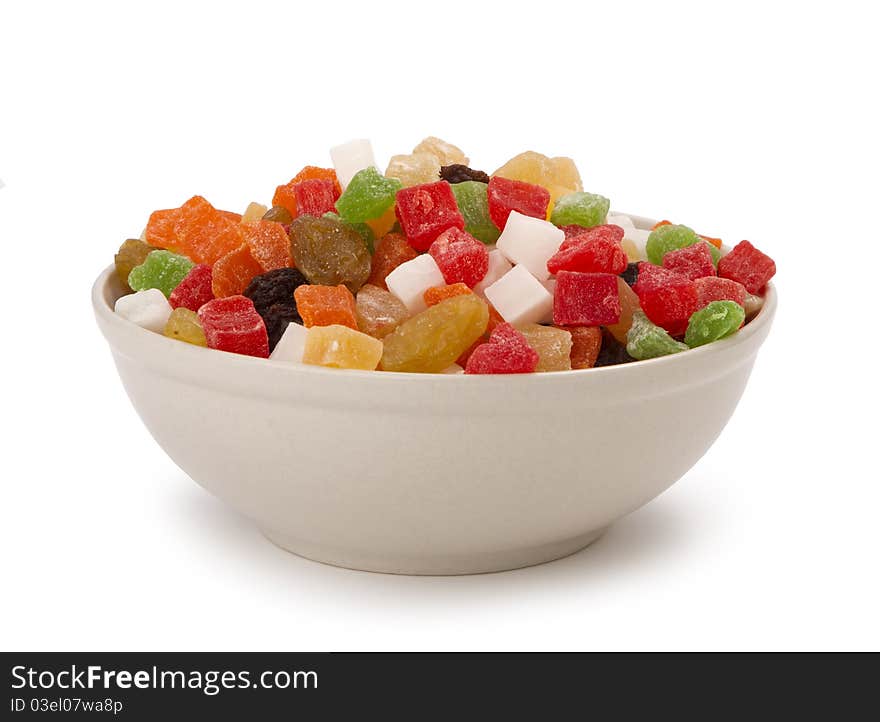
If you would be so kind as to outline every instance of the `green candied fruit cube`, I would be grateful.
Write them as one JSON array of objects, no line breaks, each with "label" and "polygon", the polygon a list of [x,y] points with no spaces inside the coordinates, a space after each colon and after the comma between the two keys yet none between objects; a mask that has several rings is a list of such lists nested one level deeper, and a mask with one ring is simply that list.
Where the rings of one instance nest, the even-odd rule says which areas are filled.
[{"label": "green candied fruit cube", "polygon": [[332,212],[328,212],[322,215],[325,218],[340,222],[350,227],[361,235],[371,254],[373,253],[375,235],[370,226],[365,223],[347,223],[337,214]]},{"label": "green candied fruit cube", "polygon": [[452,190],[457,202],[458,207],[465,221],[465,231],[486,244],[492,244],[498,239],[500,232],[491,219],[488,207],[487,184],[479,181],[467,181],[452,184]]},{"label": "green candied fruit cube", "polygon": [[600,195],[584,192],[574,192],[558,198],[551,214],[550,220],[555,226],[577,225],[585,227],[593,227],[604,223],[610,207],[610,200]]},{"label": "green candied fruit cube", "polygon": [[634,313],[632,325],[627,334],[627,352],[635,359],[642,360],[654,358],[688,350],[689,346],[675,340],[662,328],[652,323],[640,309]]},{"label": "green candied fruit cube", "polygon": [[720,300],[711,302],[691,315],[684,339],[688,347],[692,348],[710,343],[730,335],[737,331],[742,325],[745,319],[745,309],[734,301],[726,300]]},{"label": "green candied fruit cube", "polygon": [[380,174],[376,168],[371,166],[356,173],[336,203],[337,212],[343,221],[350,224],[360,223],[381,217],[394,203],[396,194],[402,187],[402,183],[396,178],[388,178]]},{"label": "green candied fruit cube", "polygon": [[663,258],[668,252],[690,246],[703,240],[692,229],[683,225],[667,224],[658,227],[651,231],[646,243],[646,252],[649,261],[656,265],[662,265]]},{"label": "green candied fruit cube", "polygon": [[188,274],[194,265],[188,257],[165,250],[155,250],[148,255],[143,263],[133,268],[128,277],[128,284],[135,291],[141,291],[155,288],[161,291],[167,298]]}]

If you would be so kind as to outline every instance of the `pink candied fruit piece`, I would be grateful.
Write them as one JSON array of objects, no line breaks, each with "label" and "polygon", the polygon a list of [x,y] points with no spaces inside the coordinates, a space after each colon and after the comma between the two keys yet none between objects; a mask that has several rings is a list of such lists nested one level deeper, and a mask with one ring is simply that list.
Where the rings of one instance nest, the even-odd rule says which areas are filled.
[{"label": "pink candied fruit piece", "polygon": [[464,218],[459,211],[456,200],[450,185],[446,180],[432,183],[417,185],[402,189],[396,193],[395,214],[408,241],[415,250],[422,252],[426,251],[441,233],[452,227],[463,230],[465,226]]},{"label": "pink candied fruit piece", "polygon": [[699,242],[687,247],[668,252],[664,255],[662,264],[665,269],[675,272],[692,280],[717,275],[712,260],[712,256],[708,244],[704,242]]},{"label": "pink candied fruit piece", "polygon": [[739,282],[752,294],[759,294],[776,272],[775,262],[768,256],[756,248],[748,241],[744,240],[737,244],[728,254],[721,258],[718,264],[718,276]]},{"label": "pink candied fruit piece", "polygon": [[566,232],[566,238],[555,255],[548,260],[547,269],[553,275],[563,270],[590,273],[610,273],[616,275],[621,273],[626,269],[628,262],[627,256],[621,245],[625,230],[615,225],[602,225],[589,228],[580,227],[580,233]]},{"label": "pink candied fruit piece", "polygon": [[169,302],[172,308],[184,307],[196,312],[205,304],[214,299],[212,287],[212,267],[206,264],[196,264],[171,293],[169,297]]},{"label": "pink candied fruit piece", "polygon": [[557,276],[553,302],[553,324],[559,326],[593,326],[614,324],[619,321],[621,313],[617,276],[609,273],[586,273],[571,271],[560,271]]},{"label": "pink candied fruit piece", "polygon": [[685,333],[690,317],[699,307],[695,282],[685,276],[647,262],[641,262],[639,266],[638,277],[633,289],[638,296],[643,311],[653,323],[663,328],[673,336],[680,336]]},{"label": "pink candied fruit piece", "polygon": [[697,308],[703,308],[709,303],[714,301],[727,300],[733,301],[744,307],[747,292],[746,288],[741,283],[729,279],[712,276],[695,279],[694,283],[697,293]]},{"label": "pink candied fruit piece", "polygon": [[268,358],[269,354],[268,336],[264,321],[257,312],[251,299],[240,295],[234,295],[212,300],[202,306],[197,312],[202,325],[209,348],[235,353],[259,357]]},{"label": "pink candied fruit piece", "polygon": [[331,180],[321,179],[308,179],[293,185],[293,194],[296,200],[297,216],[308,215],[319,217],[329,212],[335,212],[335,204],[339,197],[338,185]]},{"label": "pink candied fruit piece", "polygon": [[510,374],[535,372],[539,361],[539,355],[528,343],[525,337],[509,323],[500,323],[492,332],[488,341],[477,346],[473,349],[468,358],[465,370],[465,374]]},{"label": "pink candied fruit piece", "polygon": [[495,176],[491,178],[487,188],[488,207],[490,218],[499,229],[503,231],[510,213],[514,210],[524,215],[542,219],[546,219],[550,198],[550,192],[541,186],[525,182]]},{"label": "pink candied fruit piece", "polygon": [[433,257],[444,277],[446,284],[464,283],[471,289],[487,275],[489,258],[486,246],[464,230],[453,227],[441,233],[428,249],[428,253]]}]

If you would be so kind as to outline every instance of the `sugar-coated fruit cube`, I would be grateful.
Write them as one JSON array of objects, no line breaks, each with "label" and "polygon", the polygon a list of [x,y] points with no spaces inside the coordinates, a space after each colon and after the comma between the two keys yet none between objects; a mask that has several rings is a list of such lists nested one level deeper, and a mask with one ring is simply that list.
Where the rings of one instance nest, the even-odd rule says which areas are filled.
[{"label": "sugar-coated fruit cube", "polygon": [[438,161],[440,165],[462,164],[466,166],[469,162],[468,157],[456,146],[437,137],[429,136],[421,141],[413,150],[413,154],[426,153],[434,156]]},{"label": "sugar-coated fruit cube", "polygon": [[[341,189],[335,170],[330,168],[322,168],[314,166],[305,166],[289,183],[277,187],[273,199],[273,208],[269,212],[275,211],[272,217],[263,216],[263,220],[270,220],[283,223],[290,223],[294,217],[300,214],[297,203],[297,195],[295,188],[301,182],[313,180],[323,180],[332,182],[334,186],[335,198],[339,196]],[[279,217],[277,209],[283,208],[287,211],[288,217]]]},{"label": "sugar-coated fruit cube", "polygon": [[179,307],[172,310],[164,329],[164,336],[194,345],[206,347],[207,341],[199,319],[197,313],[185,307]]},{"label": "sugar-coated fruit cube", "polygon": [[550,192],[544,187],[516,180],[495,176],[490,181],[487,188],[488,210],[492,221],[499,229],[504,230],[509,216],[513,210],[523,215],[545,220],[550,199]]},{"label": "sugar-coated fruit cube", "polygon": [[254,277],[263,273],[265,269],[252,255],[250,249],[247,245],[243,245],[239,248],[225,255],[215,262],[212,269],[212,288],[214,296],[218,298],[241,295]]},{"label": "sugar-coated fruit cube", "polygon": [[440,178],[441,165],[437,157],[431,153],[420,152],[406,155],[392,155],[384,175],[389,178],[394,178],[400,181],[403,188],[433,182]]},{"label": "sugar-coated fruit cube", "polygon": [[296,215],[304,215],[321,216],[325,213],[333,211],[340,195],[337,189],[337,185],[333,180],[316,178],[301,181],[291,188],[296,201]]},{"label": "sugar-coated fruit cube", "polygon": [[471,289],[465,283],[457,283],[453,284],[433,287],[426,290],[423,295],[425,302],[428,307],[432,306],[446,299],[461,295],[472,293]]},{"label": "sugar-coated fruit cube", "polygon": [[646,243],[647,260],[656,265],[662,266],[665,255],[671,251],[688,247],[702,242],[698,235],[688,226],[665,223],[655,227],[650,233]]},{"label": "sugar-coated fruit cube", "polygon": [[555,274],[562,270],[619,274],[625,270],[628,262],[627,256],[621,245],[624,233],[621,227],[613,225],[600,225],[591,228],[583,229],[581,233],[566,238],[556,253],[547,262],[548,272]]},{"label": "sugar-coated fruit cube", "polygon": [[429,254],[422,254],[411,260],[403,263],[398,266],[386,276],[385,280],[388,290],[400,299],[411,313],[418,313],[423,311],[426,307],[423,295],[428,288],[445,284],[445,280],[441,271],[433,257]]},{"label": "sugar-coated fruit cube", "polygon": [[556,202],[549,220],[557,226],[574,225],[589,227],[605,224],[608,211],[610,207],[610,200],[600,195],[580,191],[561,196]]},{"label": "sugar-coated fruit cube", "polygon": [[270,359],[288,362],[301,363],[303,358],[307,332],[304,326],[298,323],[290,322],[286,327],[282,335],[274,347],[270,355]]},{"label": "sugar-coated fruit cube", "polygon": [[377,243],[371,261],[371,272],[367,282],[387,290],[386,279],[387,275],[404,262],[411,260],[418,255],[402,234],[392,232],[381,237]]},{"label": "sugar-coated fruit cube", "polygon": [[748,241],[742,241],[718,262],[718,275],[739,282],[752,294],[759,294],[776,272],[775,262],[768,256],[756,248]]},{"label": "sugar-coated fruit cube", "polygon": [[660,326],[674,336],[684,335],[690,315],[697,309],[698,300],[695,282],[683,276],[658,266],[643,261],[639,266],[638,280],[633,289],[639,297],[641,308],[651,322]]},{"label": "sugar-coated fruit cube", "polygon": [[347,187],[356,174],[363,169],[376,166],[374,155],[370,141],[366,139],[358,139],[330,148],[330,155],[339,181],[343,190]]},{"label": "sugar-coated fruit cube", "polygon": [[343,285],[332,286],[310,285],[302,285],[296,288],[294,295],[297,310],[303,321],[305,327],[319,326],[342,325],[354,329],[358,329],[355,298],[349,289]]},{"label": "sugar-coated fruit cube", "polygon": [[494,176],[523,181],[544,187],[550,192],[551,207],[559,197],[573,192],[582,190],[581,178],[575,164],[571,158],[563,157],[551,157],[532,151],[526,151],[515,156],[494,172]]},{"label": "sugar-coated fruit cube", "polygon": [[464,218],[466,231],[482,242],[489,244],[494,243],[500,234],[499,229],[492,220],[489,213],[487,183],[475,181],[464,181],[452,183],[452,190],[455,196],[459,210]]},{"label": "sugar-coated fruit cube", "polygon": [[719,340],[735,332],[743,325],[745,318],[745,310],[741,305],[729,300],[711,301],[703,308],[693,313],[690,318],[684,338],[684,342],[688,347],[692,348]]},{"label": "sugar-coated fruit cube", "polygon": [[392,204],[379,218],[373,219],[368,219],[364,224],[373,232],[374,238],[381,238],[397,226],[399,230],[394,204]]},{"label": "sugar-coated fruit cube", "polygon": [[552,224],[544,220],[527,216],[514,211],[510,215],[496,245],[512,263],[524,266],[541,282],[551,276],[546,264],[558,250],[565,238],[564,232]]},{"label": "sugar-coated fruit cube", "polygon": [[364,370],[375,370],[383,354],[383,345],[381,341],[366,334],[343,325],[330,325],[328,326],[315,326],[307,329],[302,359],[302,363],[337,368]]},{"label": "sugar-coated fruit cube", "polygon": [[489,315],[487,303],[473,294],[466,294],[447,299],[421,312],[404,322],[384,339],[384,349],[381,365],[385,371],[431,373],[441,372],[452,364],[485,333],[488,323]]},{"label": "sugar-coated fruit cube", "polygon": [[291,223],[289,231],[291,251],[295,265],[311,283],[332,286],[344,283],[354,294],[364,284],[370,274],[371,258],[369,250],[362,236],[350,226],[338,220],[325,217],[299,216]]},{"label": "sugar-coated fruit cube", "polygon": [[[242,236],[250,251],[251,256],[261,267],[263,271],[269,271],[294,265],[293,264],[290,248],[290,239],[283,225],[276,222],[257,220],[257,221],[241,224]],[[328,181],[318,181],[328,183]]]},{"label": "sugar-coated fruit cube", "polygon": [[133,290],[138,291],[154,288],[159,289],[167,298],[182,280],[187,276],[194,264],[189,258],[166,250],[154,250],[146,258],[143,263],[133,268],[128,277],[128,284]]},{"label": "sugar-coated fruit cube", "polygon": [[197,313],[203,328],[209,348],[235,353],[265,358],[269,356],[268,336],[263,319],[257,312],[252,301],[244,296],[237,295],[221,298],[217,298],[203,305]]},{"label": "sugar-coated fruit cube", "polygon": [[601,349],[603,336],[601,328],[593,326],[574,326],[565,328],[571,335],[572,342],[570,360],[572,369],[584,369],[591,368],[595,365]]},{"label": "sugar-coated fruit cube", "polygon": [[634,316],[632,325],[628,333],[626,349],[629,355],[638,360],[654,358],[687,350],[688,346],[673,339],[668,332],[661,327],[652,323],[644,313],[638,310]]},{"label": "sugar-coated fruit cube", "polygon": [[465,374],[502,374],[531,373],[535,371],[540,360],[539,354],[531,347],[523,334],[518,331],[509,322],[497,326],[492,332],[487,342],[480,345],[470,354],[465,370]]},{"label": "sugar-coated fruit cube", "polygon": [[366,283],[359,291],[356,298],[356,312],[357,326],[359,330],[376,338],[384,338],[410,316],[409,312],[405,305],[393,294],[386,290]]},{"label": "sugar-coated fruit cube", "polygon": [[464,219],[458,209],[451,185],[444,180],[433,183],[420,185],[402,189],[396,195],[395,213],[410,244],[418,251],[426,251],[434,240],[444,231],[452,227],[464,229]]},{"label": "sugar-coated fruit cube", "polygon": [[553,308],[553,297],[524,265],[516,265],[496,282],[484,289],[484,293],[487,299],[506,322],[516,324],[541,322]]},{"label": "sugar-coated fruit cube", "polygon": [[172,248],[197,263],[212,264],[221,257],[241,246],[242,242],[239,218],[216,209],[202,196],[193,196],[179,208],[169,212],[159,210],[159,214],[170,213],[170,216],[161,217],[158,221],[158,225],[154,225],[155,212],[150,218],[147,228],[146,239],[149,244],[166,248]]},{"label": "sugar-coated fruit cube", "polygon": [[697,291],[697,308],[702,308],[712,301],[723,300],[730,300],[745,307],[747,292],[743,285],[730,279],[711,276],[696,279],[694,283]]},{"label": "sugar-coated fruit cube", "polygon": [[402,188],[401,182],[395,178],[389,178],[382,176],[376,168],[371,166],[357,172],[348,184],[345,190],[336,202],[336,209],[343,221],[350,223],[361,223],[368,220],[380,218],[394,204],[397,191]]},{"label": "sugar-coated fruit cube", "polygon": [[150,253],[157,249],[139,239],[127,239],[122,244],[114,257],[114,263],[117,276],[125,289],[130,289],[128,282],[128,277],[132,269],[142,264]]},{"label": "sugar-coated fruit cube", "polygon": [[479,295],[484,295],[485,289],[493,284],[510,270],[513,266],[507,259],[503,252],[497,249],[490,250],[488,256],[488,265],[487,272],[483,279],[473,287],[473,291]]},{"label": "sugar-coated fruit cube", "polygon": [[618,291],[617,277],[613,274],[599,273],[582,273],[570,271],[561,271],[557,276],[557,282],[553,299],[553,316],[554,324],[564,326],[595,326],[615,323],[619,321],[621,310]]},{"label": "sugar-coated fruit cube", "polygon": [[622,244],[630,261],[640,261],[647,260],[647,242],[650,236],[651,231],[643,229],[624,227],[624,237]]},{"label": "sugar-coated fruit cube", "polygon": [[169,296],[170,305],[175,309],[181,307],[196,311],[203,305],[214,298],[212,286],[212,268],[206,264],[196,264],[176,287]]},{"label": "sugar-coated fruit cube", "polygon": [[709,276],[716,276],[709,244],[705,243],[696,243],[689,246],[667,252],[663,258],[663,267],[693,280]]},{"label": "sugar-coated fruit cube", "polygon": [[550,326],[535,324],[524,324],[516,327],[519,332],[525,337],[527,342],[539,354],[539,360],[535,372],[541,372],[571,370],[572,334],[567,330]]},{"label": "sugar-coated fruit cube", "polygon": [[261,220],[268,211],[269,210],[265,205],[254,202],[250,202],[241,218],[241,223],[248,223]]},{"label": "sugar-coated fruit cube", "polygon": [[120,297],[116,302],[114,308],[117,314],[141,327],[157,333],[162,333],[164,329],[172,310],[167,298],[159,289],[152,288]]},{"label": "sugar-coated fruit cube", "polygon": [[428,249],[428,253],[434,258],[447,284],[463,283],[469,287],[473,287],[484,278],[488,270],[488,252],[485,245],[465,231],[457,228],[449,228],[438,236]]},{"label": "sugar-coated fruit cube", "polygon": [[621,310],[620,317],[617,323],[610,324],[606,324],[606,328],[614,337],[620,343],[625,344],[627,340],[627,334],[632,323],[632,319],[635,312],[641,308],[638,296],[622,277],[617,276],[618,293]]}]

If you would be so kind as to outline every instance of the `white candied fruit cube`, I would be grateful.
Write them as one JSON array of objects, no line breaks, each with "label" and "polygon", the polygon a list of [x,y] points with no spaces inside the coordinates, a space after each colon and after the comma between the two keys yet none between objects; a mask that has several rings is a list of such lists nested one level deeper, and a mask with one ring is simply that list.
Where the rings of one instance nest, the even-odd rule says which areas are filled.
[{"label": "white candied fruit cube", "polygon": [[172,309],[167,299],[159,289],[149,289],[120,297],[116,302],[114,309],[117,314],[143,328],[159,333],[163,333]]},{"label": "white candied fruit cube", "polygon": [[[627,240],[635,250],[636,254],[636,258],[629,258],[630,261],[643,260],[647,260],[646,243],[651,231],[642,229],[630,228],[624,228],[624,249],[627,248]],[[630,255],[629,250],[627,255]]]},{"label": "white candied fruit cube", "polygon": [[565,237],[564,232],[548,221],[531,217],[512,211],[496,244],[510,262],[524,267],[539,281],[546,280],[551,275],[547,269],[547,261],[557,252]]},{"label": "white candied fruit cube", "polygon": [[306,337],[306,328],[299,323],[291,322],[288,325],[284,333],[270,355],[270,359],[290,362],[301,363],[305,347]]},{"label": "white candied fruit cube", "polygon": [[[550,293],[551,297],[555,296],[555,290],[557,282],[555,278],[550,278],[542,283],[545,289]],[[552,303],[551,308],[543,318],[538,322],[545,324],[553,324],[553,314]]]},{"label": "white candied fruit cube", "polygon": [[358,139],[330,148],[330,155],[341,187],[345,189],[356,173],[368,167],[375,167],[376,163],[370,141],[366,139]]},{"label": "white candied fruit cube", "polygon": [[538,323],[552,313],[553,303],[553,296],[532,274],[524,265],[518,264],[492,285],[485,289],[485,296],[506,322],[514,324],[521,323]]},{"label": "white candied fruit cube", "polygon": [[473,291],[478,295],[483,296],[486,288],[494,283],[511,269],[512,265],[500,250],[494,249],[489,251],[488,256],[488,269],[486,274],[482,280],[473,287]]},{"label": "white candied fruit cube", "polygon": [[446,284],[443,275],[433,257],[429,254],[423,254],[396,267],[385,279],[388,290],[400,299],[412,314],[419,313],[427,308],[423,295],[427,289]]}]

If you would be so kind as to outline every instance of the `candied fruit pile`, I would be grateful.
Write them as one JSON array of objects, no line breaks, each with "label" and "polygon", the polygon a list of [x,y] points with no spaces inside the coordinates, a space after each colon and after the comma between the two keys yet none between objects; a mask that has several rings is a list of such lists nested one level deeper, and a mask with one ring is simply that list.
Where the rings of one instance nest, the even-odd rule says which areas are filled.
[{"label": "candied fruit pile", "polygon": [[271,207],[252,201],[241,215],[217,209],[198,195],[176,208],[152,212],[141,238],[124,240],[113,261],[124,292],[115,305],[116,314],[144,328],[192,345],[280,361],[350,369],[449,374],[506,374],[580,370],[655,358],[699,347],[733,335],[759,312],[776,263],[747,240],[728,248],[720,240],[665,220],[649,228],[638,227],[631,217],[611,211],[609,198],[585,190],[573,160],[527,151],[514,156],[491,174],[474,167],[461,149],[436,137],[427,137],[409,152],[392,156],[382,174],[368,140],[357,140],[329,149],[333,167],[306,166],[274,191]]}]

